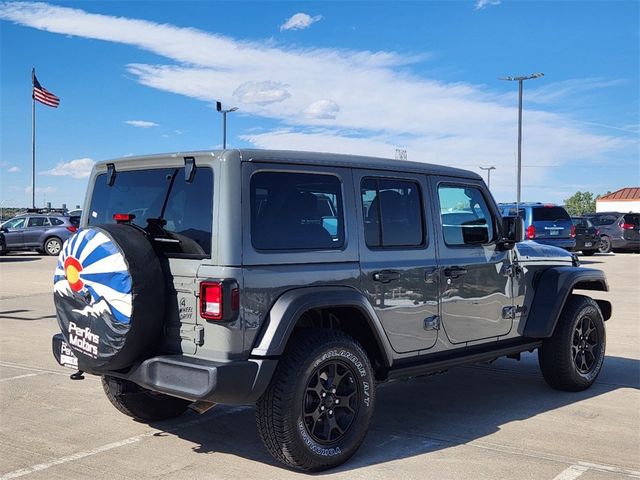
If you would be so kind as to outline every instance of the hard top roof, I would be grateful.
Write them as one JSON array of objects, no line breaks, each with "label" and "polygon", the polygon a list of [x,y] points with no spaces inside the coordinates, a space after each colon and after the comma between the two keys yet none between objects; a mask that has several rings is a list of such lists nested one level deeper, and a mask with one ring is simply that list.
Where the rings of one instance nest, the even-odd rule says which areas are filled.
[{"label": "hard top roof", "polygon": [[[280,150],[236,149],[242,161],[256,162],[263,161],[278,163],[287,163],[358,168],[393,171],[397,170],[409,172],[443,175],[481,180],[483,178],[479,174],[463,169],[414,161],[407,161],[376,157],[329,153],[298,151]],[[115,162],[130,162],[171,157],[178,158],[188,156],[198,157],[220,155],[226,152],[221,150],[209,151],[178,152],[122,158],[114,160],[99,161],[96,165],[104,165]]]}]

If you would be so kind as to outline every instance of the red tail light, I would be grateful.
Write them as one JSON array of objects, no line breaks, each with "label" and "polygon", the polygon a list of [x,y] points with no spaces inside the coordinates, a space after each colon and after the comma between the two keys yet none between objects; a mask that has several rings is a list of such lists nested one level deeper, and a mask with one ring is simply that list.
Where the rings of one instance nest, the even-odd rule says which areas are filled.
[{"label": "red tail light", "polygon": [[134,214],[116,213],[113,215],[113,219],[118,223],[128,223],[132,221],[136,218]]},{"label": "red tail light", "polygon": [[600,233],[600,229],[596,229],[595,234],[596,236],[600,236],[601,235]]},{"label": "red tail light", "polygon": [[200,286],[200,297],[201,315],[204,319],[216,321],[221,320],[223,316],[223,293],[222,284],[215,282],[202,282]]},{"label": "red tail light", "polygon": [[240,302],[239,290],[235,280],[226,279],[218,281],[205,281],[200,283],[200,316],[209,321],[230,321],[235,319],[239,310]]},{"label": "red tail light", "polygon": [[570,236],[571,238],[575,238],[576,234],[576,229],[575,225],[572,225],[571,228],[570,232]]},{"label": "red tail light", "polygon": [[70,232],[75,233],[78,229],[78,227],[73,225],[71,225],[66,227]]},{"label": "red tail light", "polygon": [[534,239],[536,234],[535,226],[533,225],[529,225],[526,232],[526,238],[532,240],[530,239]]},{"label": "red tail light", "polygon": [[634,228],[634,224],[627,223],[623,223],[620,225],[622,229],[627,230],[633,230]]}]

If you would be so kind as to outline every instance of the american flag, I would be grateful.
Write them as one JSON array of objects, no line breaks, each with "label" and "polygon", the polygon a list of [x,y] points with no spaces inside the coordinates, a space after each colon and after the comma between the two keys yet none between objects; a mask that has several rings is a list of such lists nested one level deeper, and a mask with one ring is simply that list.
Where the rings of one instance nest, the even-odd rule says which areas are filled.
[{"label": "american flag", "polygon": [[59,106],[60,100],[56,95],[43,88],[37,79],[34,71],[32,71],[33,91],[32,98],[37,101],[45,105],[56,108]]}]

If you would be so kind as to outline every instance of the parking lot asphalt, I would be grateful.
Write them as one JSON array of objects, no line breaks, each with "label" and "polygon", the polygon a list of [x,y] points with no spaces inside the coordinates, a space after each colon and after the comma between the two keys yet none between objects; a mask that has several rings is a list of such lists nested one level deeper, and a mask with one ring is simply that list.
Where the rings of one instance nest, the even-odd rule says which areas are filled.
[{"label": "parking lot asphalt", "polygon": [[[601,375],[592,389],[578,393],[558,392],[547,386],[538,370],[536,354],[526,354],[521,361],[502,359],[491,364],[457,368],[446,374],[381,385],[371,430],[359,452],[344,466],[313,477],[343,479],[543,479],[574,480],[640,478],[640,254],[582,256],[583,265],[605,270],[611,292],[592,292],[594,297],[611,300],[614,315],[607,323],[607,355]],[[51,336],[58,331],[52,299],[52,276],[56,258],[27,254],[0,256],[0,480],[15,478],[36,479],[285,479],[309,477],[281,467],[268,455],[257,435],[252,407],[217,406],[205,414],[188,413],[178,419],[149,425],[138,423],[116,411],[103,394],[99,378],[88,376],[84,381],[70,381],[70,370],[58,366],[51,353]]]}]

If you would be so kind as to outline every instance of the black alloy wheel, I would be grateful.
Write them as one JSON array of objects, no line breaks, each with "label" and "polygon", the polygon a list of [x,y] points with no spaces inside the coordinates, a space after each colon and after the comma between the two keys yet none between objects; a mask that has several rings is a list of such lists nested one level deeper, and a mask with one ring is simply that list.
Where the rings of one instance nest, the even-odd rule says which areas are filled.
[{"label": "black alloy wheel", "polygon": [[311,437],[320,444],[328,444],[338,441],[347,434],[357,415],[360,402],[361,393],[355,380],[357,374],[352,366],[340,360],[330,360],[318,367],[310,377],[303,400],[303,413],[306,430]]},{"label": "black alloy wheel", "polygon": [[577,323],[574,331],[572,344],[571,348],[573,361],[578,371],[582,374],[589,374],[596,366],[599,355],[600,344],[598,335],[598,331],[592,318],[585,316],[580,319]]}]

